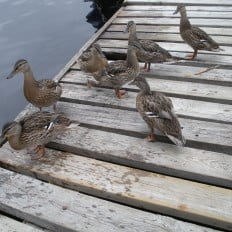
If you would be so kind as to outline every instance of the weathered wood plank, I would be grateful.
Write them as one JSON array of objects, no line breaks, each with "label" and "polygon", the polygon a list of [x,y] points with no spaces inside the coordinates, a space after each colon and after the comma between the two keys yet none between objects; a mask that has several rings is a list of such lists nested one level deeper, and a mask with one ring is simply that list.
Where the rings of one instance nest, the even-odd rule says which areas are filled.
[{"label": "weathered wood plank", "polygon": [[32,225],[27,224],[20,222],[8,217],[4,216],[0,214],[0,228],[2,232],[36,232],[49,232],[46,230],[44,230]]},{"label": "weathered wood plank", "polygon": [[[124,10],[130,11],[137,10],[145,11],[147,10],[151,10],[156,11],[154,10],[161,11],[173,11],[173,8],[175,11],[175,6],[171,5],[148,5],[129,5],[125,7],[124,6]],[[232,7],[228,6],[209,6],[195,5],[188,5],[187,10],[188,8],[188,12],[193,11],[195,11],[200,12],[198,11],[207,12],[230,12],[232,11]]]},{"label": "weathered wood plank", "polygon": [[[69,84],[65,83],[66,84],[62,84],[63,91],[61,100],[68,101],[74,101],[78,103],[94,105],[103,106],[113,108],[123,109],[128,110],[135,110],[135,100],[137,93],[131,92],[128,93],[126,100],[120,101],[115,97],[114,93],[111,89],[95,88],[88,90],[86,86]],[[177,98],[171,98],[175,108],[175,112],[182,117],[188,117],[202,120],[209,121],[219,122],[232,124],[232,105],[219,104],[193,100]]]},{"label": "weathered wood plank", "polygon": [[[152,0],[125,0],[124,3],[124,5],[141,5],[139,4],[146,5],[146,4],[153,5],[162,5],[176,5],[181,1],[173,0],[164,0],[160,1]],[[199,4],[199,1],[197,0],[182,0],[181,2],[186,4],[187,5],[207,5],[212,6],[210,5],[225,6],[232,6],[232,4],[230,1],[226,0],[220,0],[222,1],[214,0],[205,0]]]},{"label": "weathered wood plank", "polygon": [[[118,17],[111,23],[118,24],[124,24],[128,22],[129,20],[133,20],[137,23],[135,24],[142,24],[151,25],[149,24],[156,25],[170,25],[179,26],[180,22],[180,20],[181,19],[170,16],[171,17],[161,18],[149,18],[143,17],[145,18],[140,17],[140,18],[134,17],[124,18]],[[192,25],[204,26],[208,26],[215,27],[223,27],[221,28],[227,27],[231,28],[232,23],[232,19],[213,19],[215,18],[208,20],[210,19],[201,18],[203,19],[196,18],[192,18],[190,21]]]},{"label": "weathered wood plank", "polygon": [[[158,212],[202,223],[224,229],[232,229],[232,224],[231,220],[232,214],[232,204],[231,200],[232,192],[231,190],[221,188],[179,179],[126,167],[75,155],[68,153],[63,153],[55,151],[47,151],[47,156],[40,161],[31,161],[29,155],[22,152],[14,152],[6,146],[4,146],[4,155],[7,162],[15,165],[15,168],[28,173],[35,174],[46,181],[62,185],[82,192],[134,206],[143,208],[154,212]],[[61,219],[56,213],[57,210],[61,217],[65,212],[66,216],[65,219],[61,220],[60,225],[65,220],[69,221],[62,225],[67,227],[73,224],[70,221],[68,213],[72,213],[71,218],[79,213],[82,198],[78,199],[73,197],[74,193],[67,195],[67,190],[56,194],[49,188],[48,184],[44,184],[42,187],[37,184],[37,188],[32,191],[35,180],[27,186],[26,191],[21,187],[26,185],[17,175],[7,175],[5,170],[4,176],[5,180],[2,185],[4,191],[0,193],[1,204],[10,205],[30,205],[31,197],[32,193],[38,195],[38,187],[47,193],[46,187],[51,191],[50,196],[43,194],[43,203],[45,198],[47,203],[42,207],[29,207],[28,211],[41,212],[41,216],[45,216],[44,211],[46,208],[47,220],[55,216],[59,217],[51,219],[56,222]],[[16,198],[19,202],[15,203],[15,189],[14,185],[16,180],[20,181],[20,189],[16,188],[20,193],[20,199]],[[105,216],[98,213],[98,222],[95,227],[100,224],[104,225]],[[131,231],[144,231],[150,223],[146,223],[148,224],[144,229],[141,225],[139,229]],[[128,215],[127,217],[115,225],[120,226],[125,220],[128,221]],[[93,204],[91,201],[87,203],[85,200],[85,207]],[[75,218],[75,225],[80,224],[83,220],[81,222]],[[62,213],[62,207],[66,206],[67,210]],[[5,200],[7,192],[11,199]],[[53,214],[50,207],[55,208]],[[109,221],[116,220],[110,217]],[[90,212],[92,207],[87,207]],[[25,192],[22,197],[21,192]],[[120,218],[125,215],[120,214]],[[106,215],[109,216],[109,210]],[[27,197],[23,196],[27,193]],[[49,211],[52,216],[49,216]]]},{"label": "weathered wood plank", "polygon": [[[119,15],[118,13],[118,17],[153,17],[166,17],[179,18],[179,15],[173,15],[173,13],[176,9],[176,6],[173,6],[170,10],[166,10],[166,8],[164,8],[161,10],[155,10],[155,11],[151,9],[145,11],[137,9],[138,10],[129,10],[131,11],[126,10],[122,11]],[[191,21],[191,18],[207,18],[212,19],[210,18],[217,19],[223,19],[221,18],[227,19],[231,19],[232,17],[231,12],[226,12],[216,11],[212,13],[213,12],[207,11],[188,11],[188,9],[187,7],[188,17]]]},{"label": "weathered wood plank", "polygon": [[[128,111],[117,109],[113,109],[104,107],[92,106],[80,104],[73,104],[66,102],[58,103],[59,111],[64,112],[71,118],[78,121],[87,126],[91,128],[101,128],[104,130],[111,131],[123,134],[137,136],[142,137],[142,138],[146,136],[148,131],[147,127],[145,123],[137,112],[132,111]],[[180,118],[180,122],[183,128],[183,133],[187,140],[187,146],[219,152],[227,153],[228,154],[232,154],[231,144],[232,132],[232,125],[202,121],[198,120]],[[157,137],[160,139],[167,141],[165,138]]]},{"label": "weathered wood plank", "polygon": [[[185,98],[189,98],[195,100],[203,100],[213,102],[232,104],[232,94],[231,96],[232,87],[222,86],[209,84],[179,81],[169,79],[165,79],[158,76],[154,78],[147,78],[147,79],[152,90],[163,92],[169,96]],[[80,72],[73,71],[66,75],[61,81],[70,81],[78,83],[86,83],[86,76]],[[133,90],[137,90],[138,88],[134,86],[125,85],[125,87]]]},{"label": "weathered wood plank", "polygon": [[[148,32],[159,33],[172,33],[179,34],[179,26],[175,26],[157,25],[137,25],[136,28],[137,32],[145,32],[150,33]],[[205,30],[208,34],[217,36],[218,35],[224,35],[231,36],[232,34],[232,28],[220,28],[215,25],[215,27],[201,27],[201,29]],[[126,22],[125,24],[111,24],[107,29],[107,31],[124,31],[126,26]]]},{"label": "weathered wood plank", "polygon": [[[202,232],[207,231],[212,232],[216,230],[184,222],[168,217],[142,211],[103,200],[89,196],[50,184],[22,175],[2,169],[0,169],[1,182],[0,203],[0,208],[23,219],[27,219],[34,223],[53,230],[57,232],[75,232],[79,231],[86,232],[96,232],[105,231],[116,232],[120,231],[129,232],[137,232],[144,231],[151,232],[159,230],[166,232],[192,232],[190,231]],[[39,170],[39,165],[33,168],[34,163],[30,165],[30,161],[25,159],[30,172],[34,169],[37,173],[41,173],[41,177],[52,180],[54,178],[44,173],[45,169]],[[53,152],[51,159],[57,157],[59,161],[62,154]],[[59,170],[56,178],[61,178],[61,174]],[[60,168],[67,174],[65,167]],[[50,172],[54,175],[54,169]],[[59,167],[58,163],[54,166]]]},{"label": "weathered wood plank", "polygon": [[[158,42],[159,45],[163,47],[167,50],[173,52],[193,52],[192,48],[186,44],[184,43],[180,43],[162,42]],[[117,48],[127,48],[128,44],[128,41],[124,40],[105,39],[99,39],[98,42],[102,47]],[[217,55],[230,55],[230,60],[232,60],[231,58],[232,52],[232,47],[226,46],[222,46],[220,47],[226,50],[224,51],[218,52],[200,51],[199,50],[199,54],[205,53],[203,54],[209,54],[214,56],[214,54]]]},{"label": "weathered wood plank", "polygon": [[[198,73],[206,69],[205,68],[205,67],[184,66],[177,62],[176,64],[172,64],[162,63],[151,64],[151,69],[149,73],[147,73],[141,72],[140,76],[141,75],[148,77],[153,77],[155,74],[155,77],[160,77],[172,80],[176,80],[196,82],[202,83],[217,84],[221,85],[230,86],[232,85],[232,81],[231,70],[221,68],[220,66],[217,68],[212,69],[198,75]],[[65,75],[63,80],[67,79],[66,78],[66,77],[71,81],[78,81],[78,77],[83,78],[81,77],[85,77],[89,76],[81,72],[76,73],[71,71]],[[71,69],[76,70],[80,70],[80,67],[78,62],[76,62],[71,68]],[[216,66],[210,65],[207,67],[214,67]],[[73,76],[73,80],[69,79]]]},{"label": "weathered wood plank", "polygon": [[[143,32],[145,33],[138,32],[137,35],[139,39],[146,39],[153,40],[157,42],[173,42],[184,43],[183,40],[179,34],[161,33],[151,33]],[[105,32],[98,38],[105,39],[111,39],[128,40],[128,35],[127,33],[117,32]],[[226,36],[222,36],[218,35],[219,36],[214,36],[214,40],[219,42],[220,45],[232,45],[232,41],[231,37]]]},{"label": "weathered wood plank", "polygon": [[[216,65],[220,64],[221,65],[226,65],[231,66],[232,62],[231,56],[226,55],[214,54],[204,54],[199,53],[197,57],[194,61],[190,62],[193,64],[193,63],[197,64],[198,61],[201,65],[203,64],[208,65],[206,64],[212,65],[210,64]],[[104,43],[102,44],[101,44],[103,52],[104,52],[109,59],[114,59],[120,57],[120,59],[125,59],[127,50],[126,48],[120,48],[104,47]],[[172,55],[175,56],[184,58],[187,55],[192,54],[192,52],[171,52]],[[175,63],[187,64],[188,67],[189,65],[190,61],[180,61]]]}]

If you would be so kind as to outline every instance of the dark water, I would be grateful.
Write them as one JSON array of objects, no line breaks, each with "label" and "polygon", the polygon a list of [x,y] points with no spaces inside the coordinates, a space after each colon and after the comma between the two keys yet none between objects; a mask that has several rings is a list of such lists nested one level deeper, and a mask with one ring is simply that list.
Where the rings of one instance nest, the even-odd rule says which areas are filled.
[{"label": "dark water", "polygon": [[9,74],[16,60],[23,58],[28,60],[37,79],[54,77],[59,71],[69,60],[83,45],[91,36],[95,31],[91,24],[88,24],[85,17],[91,9],[90,8],[91,2],[85,2],[81,0],[0,0],[0,91],[0,128],[7,121],[13,120],[18,113],[25,107],[27,103],[23,94],[23,78],[22,73],[7,81],[5,77]]}]

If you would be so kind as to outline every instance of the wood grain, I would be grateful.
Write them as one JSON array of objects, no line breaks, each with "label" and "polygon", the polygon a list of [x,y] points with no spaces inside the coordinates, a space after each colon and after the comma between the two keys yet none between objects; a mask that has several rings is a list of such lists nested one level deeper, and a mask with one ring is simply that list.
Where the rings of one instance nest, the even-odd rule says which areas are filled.
[{"label": "wood grain", "polygon": [[[192,232],[190,231],[202,232],[207,231],[212,232],[216,230],[184,222],[168,217],[145,212],[89,196],[50,184],[42,182],[38,180],[3,169],[0,170],[1,181],[0,204],[0,208],[6,210],[11,214],[30,221],[36,224],[47,228],[57,232],[75,232],[79,231],[86,232],[96,232],[107,231],[116,232],[120,231],[125,232],[141,232],[139,231],[153,232],[159,230],[166,232]],[[43,173],[42,169],[40,172]]]},{"label": "wood grain", "polygon": [[[4,146],[4,156],[8,165],[21,172],[25,172],[33,174],[44,180],[103,198],[109,199],[129,205],[143,208],[155,212],[159,212],[202,223],[224,229],[231,229],[232,206],[231,197],[232,191],[225,189],[184,180],[130,168],[66,153],[47,150],[47,155],[40,161],[32,161],[28,155],[22,152],[14,152],[6,146]],[[81,204],[82,197],[78,198],[79,194],[63,190],[61,193],[52,191],[47,184],[36,188],[30,188],[37,182],[33,180],[25,190],[25,184],[21,179],[20,184],[21,194],[17,196],[18,202],[15,202],[14,197],[15,188],[13,184],[18,177],[16,173],[13,177],[6,176],[1,188],[5,189],[0,193],[1,205],[4,199],[4,205],[14,205],[15,208],[24,205],[30,205],[34,194],[38,195],[39,190],[43,189],[45,193],[41,199],[46,200],[47,204],[42,204],[44,207],[26,207],[30,214],[37,213],[41,213],[43,217],[46,209],[47,221],[55,222],[59,221],[60,226],[67,227],[73,226],[73,217],[79,213],[80,205],[92,209],[91,199],[88,203],[84,200]],[[104,215],[98,214],[98,222],[95,226],[102,224],[104,227]],[[84,222],[75,218],[75,226]],[[62,220],[58,217],[57,213],[67,216]],[[110,219],[111,225],[117,225]],[[5,198],[7,193],[10,197],[10,199]],[[61,210],[65,205],[67,210]],[[123,221],[128,221],[128,215]],[[73,216],[69,217],[69,211]],[[120,218],[125,215],[120,214]],[[123,222],[121,220],[118,226]],[[23,190],[24,196],[21,195]],[[79,216],[83,217],[83,213]],[[65,219],[66,223],[62,223]],[[99,209],[96,206],[95,210]],[[90,224],[94,223],[95,219]]]}]

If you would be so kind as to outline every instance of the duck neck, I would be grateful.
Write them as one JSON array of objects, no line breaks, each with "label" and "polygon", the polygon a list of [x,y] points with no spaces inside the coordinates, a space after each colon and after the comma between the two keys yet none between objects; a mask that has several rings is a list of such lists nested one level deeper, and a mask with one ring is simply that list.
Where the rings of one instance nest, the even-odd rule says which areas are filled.
[{"label": "duck neck", "polygon": [[142,93],[140,94],[146,95],[151,94],[151,92],[150,87],[146,81],[142,84],[144,85],[140,87],[142,87],[140,91]]},{"label": "duck neck", "polygon": [[131,67],[135,69],[139,69],[138,58],[137,60],[136,52],[133,50],[129,48],[127,54],[127,60],[126,58],[127,66],[130,67]]},{"label": "duck neck", "polygon": [[20,136],[22,131],[22,127],[19,125],[18,124],[17,132],[15,134],[8,137],[8,141],[11,147],[16,150],[20,150],[24,148],[24,144],[22,144],[22,142],[20,140]]},{"label": "duck neck", "polygon": [[180,11],[181,18],[180,23],[180,30],[184,30],[192,28],[191,27],[191,25],[188,19],[186,9],[185,7],[182,7]]},{"label": "duck neck", "polygon": [[24,73],[24,84],[25,88],[26,86],[33,87],[37,85],[37,81],[35,80],[34,75],[30,67],[29,66],[28,71],[27,69]]},{"label": "duck neck", "polygon": [[137,28],[134,28],[130,30],[129,33],[128,41],[130,42],[135,41],[139,41],[137,36],[136,29]]}]

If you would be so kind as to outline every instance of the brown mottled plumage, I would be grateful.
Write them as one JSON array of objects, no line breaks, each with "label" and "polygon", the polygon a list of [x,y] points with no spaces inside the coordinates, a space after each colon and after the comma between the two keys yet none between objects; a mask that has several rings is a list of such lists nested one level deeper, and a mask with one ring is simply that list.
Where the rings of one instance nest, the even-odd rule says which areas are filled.
[{"label": "brown mottled plumage", "polygon": [[62,91],[62,89],[60,85],[54,81],[52,80],[39,80],[37,81],[34,77],[33,73],[27,61],[22,59],[23,60],[18,60],[15,64],[13,70],[7,78],[8,79],[12,78],[14,76],[19,72],[23,72],[24,76],[24,94],[26,99],[32,104],[37,107],[41,110],[42,107],[47,107],[53,105],[54,110],[55,112],[56,107],[56,103],[59,99],[61,95]]},{"label": "brown mottled plumage", "polygon": [[39,159],[45,154],[44,145],[46,144],[56,137],[64,132],[71,124],[71,120],[61,114],[46,112],[35,112],[30,115],[26,116],[18,122],[13,121],[5,124],[2,129],[2,134],[0,138],[0,141],[4,141],[4,139],[7,139],[11,147],[16,150],[20,150],[28,148],[35,148],[34,151],[39,154]]},{"label": "brown mottled plumage", "polygon": [[198,50],[217,51],[223,50],[219,47],[218,43],[213,40],[206,32],[199,28],[191,25],[189,20],[188,19],[185,6],[184,4],[178,4],[176,11],[172,14],[177,14],[179,11],[181,16],[180,23],[180,33],[183,40],[190,46],[194,49],[194,53],[189,58],[193,60],[197,55]]},{"label": "brown mottled plumage", "polygon": [[161,93],[153,91],[151,91],[149,85],[144,77],[136,77],[132,83],[129,83],[135,85],[140,88],[140,91],[136,98],[136,107],[138,111],[150,129],[150,133],[148,135],[148,141],[155,141],[154,132],[154,128],[161,132],[168,137],[171,141],[177,145],[183,146],[185,144],[185,140],[183,136],[182,137],[181,127],[177,117],[174,112],[173,105],[171,99],[167,97]]},{"label": "brown mottled plumage", "polygon": [[138,61],[136,56],[136,52],[139,48],[139,43],[135,42],[133,42],[128,48],[127,55],[127,59],[125,60],[120,60],[109,63],[103,70],[94,75],[94,76],[97,81],[98,82],[90,81],[88,82],[89,86],[93,85],[96,86],[105,86],[114,88],[117,97],[120,98],[126,93],[119,90],[125,84],[129,82],[135,78],[139,73],[139,66]]},{"label": "brown mottled plumage", "polygon": [[[145,67],[144,65],[145,70],[147,68],[147,71],[150,71],[150,67],[151,63],[157,63],[161,62],[168,61],[168,59],[172,58],[171,54],[166,50],[158,45],[155,41],[146,39],[141,39],[140,41],[137,37],[136,30],[136,25],[134,21],[129,21],[127,24],[127,26],[125,32],[129,32],[128,44],[129,46],[132,41],[136,41],[140,43],[141,47],[137,52],[137,56],[140,61],[145,62]],[[147,66],[147,64],[148,65],[148,69]]]},{"label": "brown mottled plumage", "polygon": [[106,58],[101,49],[100,45],[95,43],[94,45],[93,43],[91,50],[83,53],[78,60],[78,61],[80,65],[80,69],[85,72],[92,73],[102,70],[108,63],[107,59]]}]

